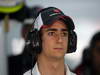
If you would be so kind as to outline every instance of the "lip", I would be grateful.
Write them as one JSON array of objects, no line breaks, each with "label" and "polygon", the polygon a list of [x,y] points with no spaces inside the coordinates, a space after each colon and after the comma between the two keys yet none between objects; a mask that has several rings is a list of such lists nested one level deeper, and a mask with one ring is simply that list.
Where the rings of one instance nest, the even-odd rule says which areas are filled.
[{"label": "lip", "polygon": [[63,50],[63,48],[54,48],[54,50]]}]

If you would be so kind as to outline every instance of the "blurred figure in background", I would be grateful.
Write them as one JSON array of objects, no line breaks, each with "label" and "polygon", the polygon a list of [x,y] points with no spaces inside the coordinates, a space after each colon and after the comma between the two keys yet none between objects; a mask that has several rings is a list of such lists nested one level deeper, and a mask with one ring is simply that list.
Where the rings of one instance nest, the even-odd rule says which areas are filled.
[{"label": "blurred figure in background", "polygon": [[[8,57],[8,71],[9,75],[22,75],[23,71],[23,64],[24,66],[23,61],[23,52],[25,51],[21,50],[24,51],[18,55],[12,55]],[[21,35],[24,40],[27,39],[25,37],[27,33],[31,26],[31,24],[23,24],[21,31]]]},{"label": "blurred figure in background", "polygon": [[[24,46],[24,50],[21,50],[24,52],[20,53],[22,54],[9,56],[8,61],[8,72],[9,74],[7,75],[22,75],[23,73],[24,72],[25,72],[32,67],[30,64],[32,61],[31,62],[31,57],[32,57],[30,52],[27,50],[26,49]],[[33,24],[31,23],[30,19],[32,19],[32,23],[35,17],[36,17],[39,10],[43,8],[42,7],[37,5],[38,6],[35,6],[31,8],[30,7],[29,13],[31,13],[27,15],[31,16],[27,19],[26,18],[22,24],[21,35],[24,40],[26,40],[26,36],[30,29]]]},{"label": "blurred figure in background", "polygon": [[76,71],[77,75],[100,75],[100,31],[96,33],[92,38],[90,42],[90,46],[84,49],[83,55],[82,64],[76,68],[75,73]]}]

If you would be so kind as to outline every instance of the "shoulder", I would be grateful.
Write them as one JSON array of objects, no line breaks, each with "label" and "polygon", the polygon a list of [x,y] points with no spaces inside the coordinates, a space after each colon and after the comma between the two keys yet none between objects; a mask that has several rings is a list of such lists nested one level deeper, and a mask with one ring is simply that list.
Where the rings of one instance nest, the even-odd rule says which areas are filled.
[{"label": "shoulder", "polygon": [[28,71],[23,74],[24,75],[30,75],[31,74],[31,70]]},{"label": "shoulder", "polygon": [[28,71],[23,74],[24,75],[32,75],[30,74],[35,75],[40,75],[37,65],[37,62],[34,67]]},{"label": "shoulder", "polygon": [[66,68],[66,75],[76,75],[76,74],[72,72],[69,68],[67,64],[65,64]]}]

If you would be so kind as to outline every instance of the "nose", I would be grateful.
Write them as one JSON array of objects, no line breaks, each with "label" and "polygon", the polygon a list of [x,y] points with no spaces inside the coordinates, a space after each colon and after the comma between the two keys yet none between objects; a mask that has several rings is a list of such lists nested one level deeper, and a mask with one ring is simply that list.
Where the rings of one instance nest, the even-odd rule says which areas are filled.
[{"label": "nose", "polygon": [[57,41],[58,43],[62,43],[63,42],[63,38],[62,38],[61,34],[59,34],[55,37],[57,37]]}]

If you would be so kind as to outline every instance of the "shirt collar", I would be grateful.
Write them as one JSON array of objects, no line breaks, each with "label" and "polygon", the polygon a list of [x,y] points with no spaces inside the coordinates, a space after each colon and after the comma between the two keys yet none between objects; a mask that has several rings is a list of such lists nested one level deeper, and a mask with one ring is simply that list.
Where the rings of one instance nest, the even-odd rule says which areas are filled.
[{"label": "shirt collar", "polygon": [[[35,75],[41,75],[38,69],[37,62],[32,70],[32,74]],[[66,75],[77,75],[73,73],[69,70],[69,69],[66,63],[65,67],[66,65]]]},{"label": "shirt collar", "polygon": [[32,74],[35,75],[40,75],[40,73],[38,69],[37,63],[36,63],[32,71]]},{"label": "shirt collar", "polygon": [[65,64],[66,68],[66,75],[77,75],[75,74],[74,73],[70,71],[69,66],[68,68],[67,64]]}]

